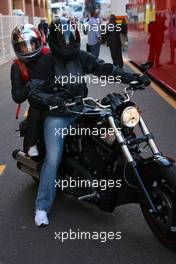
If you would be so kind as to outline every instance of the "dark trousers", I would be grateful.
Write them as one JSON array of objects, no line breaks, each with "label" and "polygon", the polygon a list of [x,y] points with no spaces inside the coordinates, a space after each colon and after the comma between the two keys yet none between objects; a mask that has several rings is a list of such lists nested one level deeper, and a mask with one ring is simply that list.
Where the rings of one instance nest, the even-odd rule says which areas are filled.
[{"label": "dark trousers", "polygon": [[98,42],[94,45],[89,45],[89,52],[92,53],[97,59],[99,57],[100,49],[100,42]]},{"label": "dark trousers", "polygon": [[174,63],[175,59],[175,51],[176,45],[176,41],[172,40],[170,40],[170,44],[171,54],[171,62]]},{"label": "dark trousers", "polygon": [[124,63],[123,62],[122,51],[121,46],[115,47],[117,46],[110,46],[111,57],[113,62],[114,66],[120,66],[118,67],[123,68]]},{"label": "dark trousers", "polygon": [[151,61],[155,63],[155,67],[156,66],[160,64],[160,58],[162,49],[162,45],[158,45],[154,44],[156,45],[150,45],[150,49],[148,59],[148,61]]},{"label": "dark trousers", "polygon": [[30,107],[28,112],[27,123],[27,133],[25,137],[25,146],[28,150],[28,148],[33,146],[36,145],[37,141],[41,135],[42,134],[43,118],[42,112],[40,110]]}]

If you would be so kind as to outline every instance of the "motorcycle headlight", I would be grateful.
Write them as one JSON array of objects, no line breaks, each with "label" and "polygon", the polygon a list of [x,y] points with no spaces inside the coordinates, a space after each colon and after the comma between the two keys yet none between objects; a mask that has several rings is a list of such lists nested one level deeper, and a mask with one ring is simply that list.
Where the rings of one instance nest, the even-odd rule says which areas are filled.
[{"label": "motorcycle headlight", "polygon": [[123,110],[121,117],[121,121],[124,126],[125,124],[125,126],[130,128],[134,127],[139,123],[140,115],[137,108],[134,106],[131,106],[127,107],[127,108]]}]

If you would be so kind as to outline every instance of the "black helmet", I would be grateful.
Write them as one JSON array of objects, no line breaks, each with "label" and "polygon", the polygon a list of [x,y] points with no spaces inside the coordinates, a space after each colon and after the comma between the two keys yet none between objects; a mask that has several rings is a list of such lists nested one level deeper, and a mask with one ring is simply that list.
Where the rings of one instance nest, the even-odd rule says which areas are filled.
[{"label": "black helmet", "polygon": [[73,25],[67,18],[64,17],[51,23],[49,29],[49,45],[52,53],[58,57],[63,59],[65,60],[69,60],[73,59],[79,54],[80,48],[80,35],[76,24]]},{"label": "black helmet", "polygon": [[41,35],[38,29],[32,25],[30,24],[23,24],[25,25],[17,26],[16,26],[12,32],[12,36],[11,39],[12,45],[17,57],[21,60],[25,62],[32,61],[30,60],[35,60],[40,54],[43,46],[42,41]]}]

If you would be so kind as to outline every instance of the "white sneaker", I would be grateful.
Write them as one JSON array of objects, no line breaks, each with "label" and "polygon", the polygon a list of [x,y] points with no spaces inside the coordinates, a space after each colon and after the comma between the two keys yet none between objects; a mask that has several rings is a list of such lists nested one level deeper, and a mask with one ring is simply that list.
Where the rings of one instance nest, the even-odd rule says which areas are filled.
[{"label": "white sneaker", "polygon": [[28,155],[31,157],[39,156],[39,153],[36,145],[35,145],[31,147],[30,147],[28,151]]},{"label": "white sneaker", "polygon": [[47,216],[47,212],[43,210],[36,210],[35,215],[35,220],[34,218],[35,222],[35,225],[38,227],[46,226],[49,225],[49,221]]}]

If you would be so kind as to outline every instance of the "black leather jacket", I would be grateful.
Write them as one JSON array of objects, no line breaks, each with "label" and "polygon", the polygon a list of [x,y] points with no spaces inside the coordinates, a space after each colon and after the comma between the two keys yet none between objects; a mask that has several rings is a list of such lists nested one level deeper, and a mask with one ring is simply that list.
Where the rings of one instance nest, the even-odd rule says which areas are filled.
[{"label": "black leather jacket", "polygon": [[[43,70],[43,75],[48,75],[52,76],[53,72],[53,65],[55,65],[55,75],[58,79],[58,76],[66,74],[70,74],[73,68],[73,74],[77,73],[81,76],[84,76],[86,74],[93,74],[99,77],[104,76],[108,77],[109,76],[121,76],[121,81],[124,83],[129,83],[136,78],[135,74],[128,73],[121,70],[113,66],[113,64],[107,63],[101,60],[98,60],[91,54],[81,50],[79,55],[76,60],[68,63],[68,62],[61,61],[51,56],[48,63],[50,64],[54,63],[50,69],[46,64]],[[45,82],[41,80],[40,76],[36,77],[38,78],[32,82],[28,96],[29,102],[33,107],[41,109],[48,109],[48,99],[54,95],[66,98],[64,94],[60,92],[58,88],[47,81]],[[87,97],[87,89],[85,83],[81,84],[75,84],[67,83],[63,88],[67,90],[72,93],[73,96],[81,95],[83,97]],[[50,74],[46,71],[50,70]]]},{"label": "black leather jacket", "polygon": [[[39,79],[43,80],[48,81],[53,78],[54,78],[54,68],[52,56],[49,54],[47,55],[43,55],[35,60],[29,63],[25,63],[28,70],[29,76],[29,81],[33,79]],[[20,72],[19,66],[14,62],[11,67],[11,84],[12,88],[11,91],[12,97],[15,102],[19,104],[24,102],[24,101],[28,99],[28,94],[30,90],[30,86],[28,82],[23,81],[23,79]]]}]

